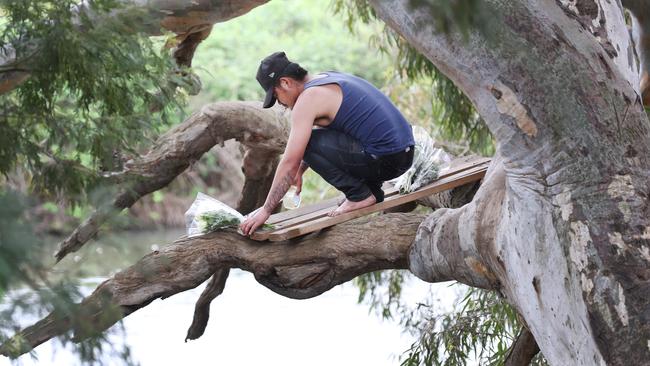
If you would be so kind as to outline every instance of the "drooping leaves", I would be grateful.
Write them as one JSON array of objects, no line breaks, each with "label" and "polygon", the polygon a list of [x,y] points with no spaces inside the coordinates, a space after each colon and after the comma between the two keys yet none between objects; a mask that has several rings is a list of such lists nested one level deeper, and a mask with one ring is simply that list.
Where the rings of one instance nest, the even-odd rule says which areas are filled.
[{"label": "drooping leaves", "polygon": [[138,19],[132,11],[129,18],[111,16],[110,11],[121,5],[117,0],[96,0],[80,5],[75,0],[1,0],[0,9],[4,17],[0,24],[0,51],[4,55],[15,55],[10,63],[3,65],[0,74],[17,69],[29,71],[29,79],[17,88],[0,96],[0,173],[7,174],[18,165],[23,165],[31,175],[33,185],[47,194],[62,194],[74,200],[82,199],[83,192],[92,190],[102,170],[118,170],[121,155],[135,152],[139,146],[136,142],[145,142],[170,123],[169,115],[178,107],[175,91],[166,80],[174,77],[172,60],[167,51],[147,37],[133,32],[132,22]]}]

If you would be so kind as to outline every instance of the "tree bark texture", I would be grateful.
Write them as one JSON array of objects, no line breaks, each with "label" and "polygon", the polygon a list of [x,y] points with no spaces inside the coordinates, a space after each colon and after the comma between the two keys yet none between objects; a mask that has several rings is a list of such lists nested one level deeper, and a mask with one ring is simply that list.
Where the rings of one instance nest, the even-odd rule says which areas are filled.
[{"label": "tree bark texture", "polygon": [[111,180],[119,182],[115,188],[118,192],[112,200],[106,202],[95,210],[71,235],[62,242],[55,256],[58,262],[66,255],[79,249],[98,232],[103,223],[134,203],[143,196],[163,188],[214,146],[230,139],[235,139],[245,146],[247,150],[244,159],[245,182],[239,206],[242,212],[248,212],[259,205],[259,196],[266,197],[266,193],[258,190],[267,190],[278,162],[279,156],[284,150],[289,128],[286,117],[277,109],[262,109],[259,103],[247,102],[220,102],[205,106],[182,123],[175,127],[159,138],[150,151],[142,156],[125,162],[125,171],[109,174]]},{"label": "tree bark texture", "polygon": [[[178,46],[174,51],[174,57],[179,65],[190,66],[192,57],[197,46],[209,34],[213,24],[226,21],[246,13],[256,7],[268,2],[269,0],[218,1],[208,0],[195,0],[191,1],[175,0],[120,0],[121,7],[113,11],[112,16],[128,20],[128,24],[137,26],[132,31],[150,35],[161,35],[164,31],[172,32],[177,35]],[[30,66],[29,59],[38,56],[38,46],[30,48],[29,57],[23,57],[16,55],[13,49],[7,46],[0,48],[0,68],[12,70],[0,72],[0,94],[13,90],[29,77]],[[86,2],[79,6],[79,11],[86,12],[92,16],[93,10]],[[34,43],[33,39],[28,41]]]},{"label": "tree bark texture", "polygon": [[472,31],[467,40],[456,32],[445,34],[435,32],[427,6],[412,8],[408,0],[370,0],[378,15],[412,44],[458,85],[474,104],[498,142],[495,159],[473,202],[459,209],[438,210],[423,222],[410,252],[410,269],[427,282],[453,278],[470,285],[499,289],[520,312],[546,358],[554,365],[639,365],[650,359],[650,168],[650,126],[641,101],[638,62],[620,2],[577,0],[484,1],[492,12],[487,32]]}]

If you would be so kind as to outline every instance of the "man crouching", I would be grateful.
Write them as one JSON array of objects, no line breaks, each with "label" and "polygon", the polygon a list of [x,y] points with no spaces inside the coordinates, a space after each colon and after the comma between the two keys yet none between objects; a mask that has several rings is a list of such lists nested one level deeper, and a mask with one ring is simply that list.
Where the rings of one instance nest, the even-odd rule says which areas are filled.
[{"label": "man crouching", "polygon": [[328,215],[334,216],[384,201],[383,182],[401,175],[412,165],[414,150],[414,139],[411,127],[399,111],[385,95],[366,80],[348,74],[332,71],[311,75],[299,65],[288,60],[284,52],[276,52],[261,61],[256,78],[266,93],[263,108],[269,108],[276,102],[291,109],[291,130],[284,154],[278,166],[265,204],[241,224],[240,228],[245,235],[250,235],[266,221],[292,184],[297,187],[297,193],[301,191],[303,173],[310,167],[331,185],[345,194],[346,200]]}]

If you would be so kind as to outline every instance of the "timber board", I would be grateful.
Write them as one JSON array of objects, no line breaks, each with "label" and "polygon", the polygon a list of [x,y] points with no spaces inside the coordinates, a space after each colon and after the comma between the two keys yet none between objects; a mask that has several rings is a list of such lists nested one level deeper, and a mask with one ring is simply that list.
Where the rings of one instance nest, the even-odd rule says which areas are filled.
[{"label": "timber board", "polygon": [[342,197],[338,197],[321,202],[271,216],[267,222],[275,225],[274,229],[268,230],[258,230],[250,237],[255,240],[280,241],[303,235],[356,218],[403,204],[475,181],[482,179],[489,165],[490,159],[473,157],[469,159],[458,159],[452,162],[447,170],[443,170],[439,178],[432,183],[414,192],[406,194],[400,194],[393,188],[386,191],[386,197],[383,202],[334,217],[327,216],[338,204]]}]

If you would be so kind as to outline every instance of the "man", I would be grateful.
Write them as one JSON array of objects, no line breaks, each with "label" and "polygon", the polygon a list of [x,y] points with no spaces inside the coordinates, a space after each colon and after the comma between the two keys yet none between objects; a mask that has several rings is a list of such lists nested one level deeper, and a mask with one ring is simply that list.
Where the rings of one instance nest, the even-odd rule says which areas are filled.
[{"label": "man", "polygon": [[414,140],[411,127],[401,114],[385,95],[365,80],[351,75],[335,72],[327,72],[311,76],[299,65],[288,60],[284,52],[276,52],[261,61],[256,78],[266,93],[263,108],[269,108],[277,101],[282,105],[291,109],[291,129],[284,155],[278,166],[265,204],[239,226],[244,235],[250,235],[266,221],[292,184],[297,187],[297,193],[301,191],[303,173],[310,167],[329,183],[345,194],[346,200],[329,215],[334,216],[383,201],[384,193],[381,188],[383,182],[403,174],[413,164]]}]

